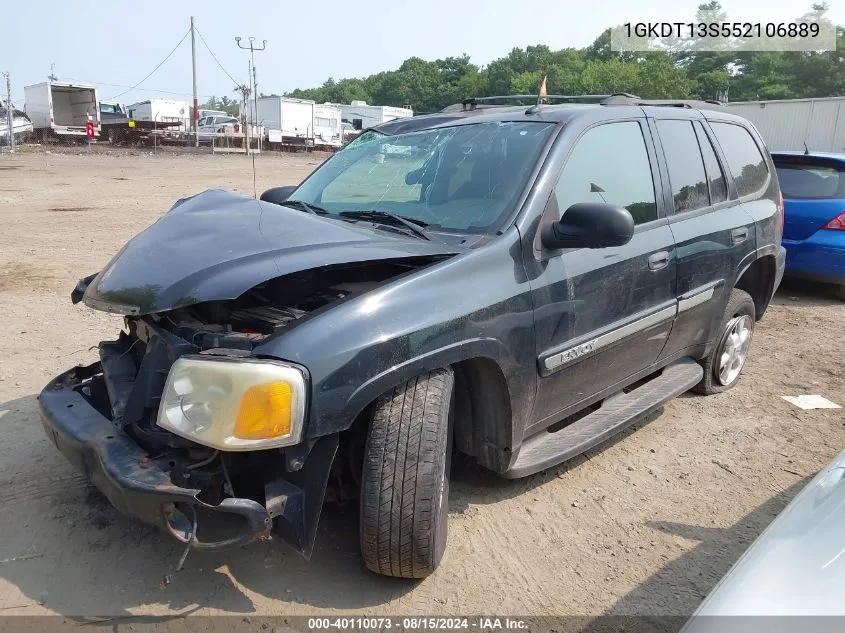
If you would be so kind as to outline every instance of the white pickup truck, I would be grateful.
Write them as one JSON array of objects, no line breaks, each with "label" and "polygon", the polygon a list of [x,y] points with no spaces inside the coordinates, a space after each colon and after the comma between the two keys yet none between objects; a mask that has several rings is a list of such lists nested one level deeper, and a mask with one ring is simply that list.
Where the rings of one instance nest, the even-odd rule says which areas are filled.
[{"label": "white pickup truck", "polygon": [[216,115],[214,116],[206,116],[199,119],[197,126],[197,133],[200,141],[209,141],[214,139],[217,135],[240,132],[240,123],[238,118],[226,115]]}]

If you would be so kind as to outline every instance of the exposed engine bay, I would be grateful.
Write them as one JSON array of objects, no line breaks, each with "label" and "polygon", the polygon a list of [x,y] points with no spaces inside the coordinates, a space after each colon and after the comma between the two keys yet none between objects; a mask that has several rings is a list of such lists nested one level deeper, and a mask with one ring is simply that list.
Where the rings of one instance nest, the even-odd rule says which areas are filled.
[{"label": "exposed engine bay", "polygon": [[[156,418],[169,368],[178,357],[188,353],[235,357],[248,357],[256,345],[318,312],[346,299],[363,294],[404,273],[419,267],[420,263],[382,262],[377,264],[331,267],[297,273],[269,281],[251,289],[235,300],[198,303],[161,313],[125,317],[126,328],[116,341],[103,341],[99,346],[101,374],[91,376],[79,390],[87,401],[149,453],[149,462],[167,473],[175,485],[199,490],[198,500],[214,505],[229,497],[251,499],[272,511],[273,498],[280,499],[279,486],[288,486],[300,477],[315,477],[300,470],[319,466],[307,458],[313,447],[307,443],[276,449],[240,452],[225,452],[198,444],[159,427]],[[348,447],[343,460],[333,460],[335,453],[331,448],[328,464],[318,465],[325,468],[324,485],[330,471],[335,475],[330,497],[340,499],[353,496],[355,482],[350,480],[349,469],[342,466],[348,459]]]},{"label": "exposed engine bay", "polygon": [[251,350],[255,344],[287,327],[296,321],[324,307],[350,297],[362,294],[377,287],[387,280],[417,267],[410,265],[383,263],[378,265],[332,268],[307,271],[272,280],[251,289],[236,300],[207,302],[145,317],[128,317],[127,322],[130,332],[134,322],[143,318],[190,342],[201,351],[218,350]]}]

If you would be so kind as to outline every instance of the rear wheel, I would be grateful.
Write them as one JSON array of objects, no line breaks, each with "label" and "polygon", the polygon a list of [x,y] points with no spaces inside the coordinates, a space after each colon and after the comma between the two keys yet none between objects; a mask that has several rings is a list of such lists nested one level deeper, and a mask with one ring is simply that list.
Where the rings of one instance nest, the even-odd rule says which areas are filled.
[{"label": "rear wheel", "polygon": [[707,395],[724,392],[737,384],[748,354],[755,323],[755,306],[751,297],[747,292],[734,288],[731,293],[720,327],[720,335],[716,345],[707,357],[701,361],[704,371],[703,380],[693,389],[698,393]]},{"label": "rear wheel", "polygon": [[445,368],[420,375],[379,398],[375,405],[366,443],[361,486],[360,511],[360,538],[362,555],[367,569],[382,575],[406,578],[423,578],[431,574],[439,564],[445,549],[447,533],[452,401],[454,377],[451,369]]},{"label": "rear wheel", "polygon": [[836,297],[840,300],[845,301],[845,284],[844,284],[837,286],[836,293]]}]

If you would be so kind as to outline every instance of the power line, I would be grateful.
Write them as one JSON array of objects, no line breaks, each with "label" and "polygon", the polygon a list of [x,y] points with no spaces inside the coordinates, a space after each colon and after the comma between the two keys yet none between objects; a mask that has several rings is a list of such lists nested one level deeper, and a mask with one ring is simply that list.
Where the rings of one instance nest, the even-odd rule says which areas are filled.
[{"label": "power line", "polygon": [[187,37],[190,33],[190,29],[188,29],[178,43],[176,45],[170,52],[151,72],[135,85],[121,93],[111,98],[113,100],[133,90],[139,86],[157,71],[173,54]]},{"label": "power line", "polygon": [[198,33],[201,41],[219,67],[229,78],[237,87],[240,83],[226,70],[218,59],[214,54],[205,40],[202,34],[199,29],[195,27],[196,32]]},{"label": "power line", "polygon": [[[94,84],[100,86],[104,86],[133,89],[132,86],[107,82],[95,81],[86,79],[63,76],[61,79],[70,81],[74,81],[82,83]],[[144,90],[149,92],[181,96],[190,96],[193,94],[189,92],[181,92],[157,89],[153,88],[145,87]],[[207,98],[213,95],[197,95],[205,98]]]}]

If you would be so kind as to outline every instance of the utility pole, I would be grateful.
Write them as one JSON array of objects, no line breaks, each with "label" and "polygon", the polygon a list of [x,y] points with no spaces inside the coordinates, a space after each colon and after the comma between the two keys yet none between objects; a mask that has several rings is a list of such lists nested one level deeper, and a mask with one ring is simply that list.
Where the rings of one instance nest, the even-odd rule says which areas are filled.
[{"label": "utility pole", "polygon": [[258,144],[257,142],[259,153],[261,150],[262,135],[261,132],[260,123],[258,119],[258,102],[257,104],[258,95],[256,69],[254,62],[252,64],[253,86],[254,118],[255,123],[258,127]]},{"label": "utility pole", "polygon": [[[258,124],[258,106],[257,101],[258,97],[257,84],[257,76],[254,58],[254,51],[262,51],[266,49],[267,40],[263,40],[260,48],[256,47],[254,43],[255,37],[249,37],[249,47],[242,46],[240,37],[236,36],[235,41],[239,48],[250,51],[250,62],[252,74],[253,86],[252,85],[253,99],[254,115],[253,119],[254,123]],[[259,133],[258,144],[258,149],[261,150],[261,137]]]},{"label": "utility pole", "polygon": [[195,147],[199,147],[198,128],[198,107],[197,86],[196,63],[196,53],[195,38],[194,19],[192,15],[190,19],[191,37],[192,65],[193,91],[193,104],[192,127],[195,139]]},{"label": "utility pole", "polygon": [[[241,84],[234,89],[242,94],[243,113],[248,113],[249,96],[252,89],[246,84]],[[247,115],[247,119],[244,131],[245,137],[244,135],[245,143],[246,155],[249,156],[249,133],[248,114]]]},{"label": "utility pole", "polygon": [[6,100],[7,122],[8,142],[10,151],[14,151],[14,139],[13,122],[14,118],[13,113],[13,109],[11,99],[10,73],[7,71],[3,73],[6,81]]}]

